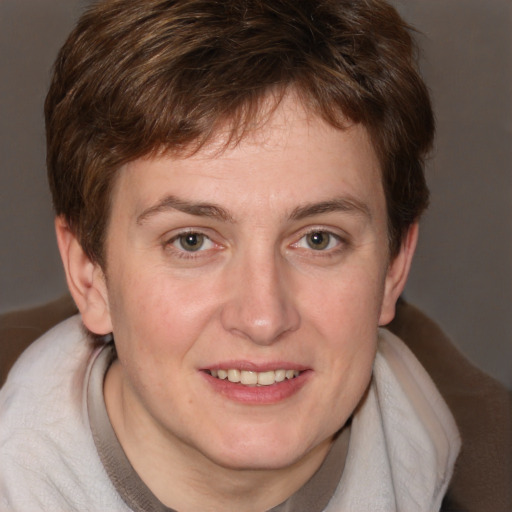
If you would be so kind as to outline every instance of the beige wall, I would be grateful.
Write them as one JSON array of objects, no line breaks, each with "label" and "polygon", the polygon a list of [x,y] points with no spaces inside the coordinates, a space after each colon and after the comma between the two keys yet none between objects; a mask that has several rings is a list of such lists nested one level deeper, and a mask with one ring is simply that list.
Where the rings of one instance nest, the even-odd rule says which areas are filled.
[{"label": "beige wall", "polygon": [[[424,49],[423,69],[434,99],[438,123],[438,145],[429,166],[428,177],[432,192],[432,206],[422,225],[422,237],[406,296],[439,321],[455,342],[471,359],[512,388],[512,30],[512,1],[506,0],[395,0],[399,10],[424,33],[419,39]],[[54,241],[51,211],[45,178],[42,108],[51,62],[84,2],[77,0],[0,0],[0,298],[0,311],[34,305],[58,296],[66,290]]]}]

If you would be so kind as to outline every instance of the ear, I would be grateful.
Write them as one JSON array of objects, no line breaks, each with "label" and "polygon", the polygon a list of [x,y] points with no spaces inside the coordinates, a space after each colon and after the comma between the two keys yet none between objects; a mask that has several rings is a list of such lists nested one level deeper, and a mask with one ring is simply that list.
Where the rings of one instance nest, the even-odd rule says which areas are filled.
[{"label": "ear", "polygon": [[103,271],[97,263],[93,263],[85,253],[74,234],[63,217],[56,217],[55,226],[58,245],[64,267],[69,290],[81,314],[82,320],[87,329],[96,334],[103,335],[113,332],[110,317],[106,281]]},{"label": "ear", "polygon": [[384,295],[379,320],[379,326],[387,325],[395,317],[395,309],[396,303],[406,283],[417,243],[419,230],[418,223],[414,223],[410,227],[403,241],[400,251],[390,263],[388,267],[385,283]]}]

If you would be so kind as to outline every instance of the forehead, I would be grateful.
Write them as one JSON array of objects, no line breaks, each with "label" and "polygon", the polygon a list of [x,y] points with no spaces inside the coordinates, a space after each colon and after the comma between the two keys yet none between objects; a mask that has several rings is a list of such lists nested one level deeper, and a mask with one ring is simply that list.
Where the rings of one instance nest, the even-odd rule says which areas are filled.
[{"label": "forehead", "polygon": [[329,200],[340,195],[369,206],[368,210],[377,209],[383,198],[380,167],[368,133],[362,125],[352,124],[341,130],[333,127],[306,110],[294,96],[288,94],[266,118],[254,123],[253,127],[246,130],[243,137],[236,140],[231,137],[230,128],[220,129],[207,144],[195,151],[179,154],[163,153],[156,157],[139,159],[126,165],[120,170],[114,189],[113,203],[134,204],[139,211],[149,207],[170,194],[177,194],[184,199],[194,201],[217,200],[227,207],[231,205],[260,202],[261,207],[291,209],[299,207],[304,203]]}]

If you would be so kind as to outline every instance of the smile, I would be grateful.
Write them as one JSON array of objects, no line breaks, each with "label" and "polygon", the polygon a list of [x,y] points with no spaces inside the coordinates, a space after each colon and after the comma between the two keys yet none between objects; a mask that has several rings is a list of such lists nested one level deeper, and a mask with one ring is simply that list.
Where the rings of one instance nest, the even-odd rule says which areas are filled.
[{"label": "smile", "polygon": [[234,369],[219,369],[217,370],[209,370],[209,374],[214,377],[221,380],[227,380],[233,383],[238,383],[247,386],[268,386],[298,377],[302,373],[298,370],[290,370],[280,369],[260,372]]}]

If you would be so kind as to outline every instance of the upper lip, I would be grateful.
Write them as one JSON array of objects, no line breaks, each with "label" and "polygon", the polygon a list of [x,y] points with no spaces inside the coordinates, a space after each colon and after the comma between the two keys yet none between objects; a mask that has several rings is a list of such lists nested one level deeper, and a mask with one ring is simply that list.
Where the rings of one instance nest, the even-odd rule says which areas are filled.
[{"label": "upper lip", "polygon": [[231,369],[235,369],[256,372],[261,372],[281,370],[293,370],[304,371],[310,368],[302,364],[290,362],[282,362],[284,361],[277,362],[257,363],[249,361],[224,361],[226,362],[217,363],[201,368],[204,371],[208,370]]}]

